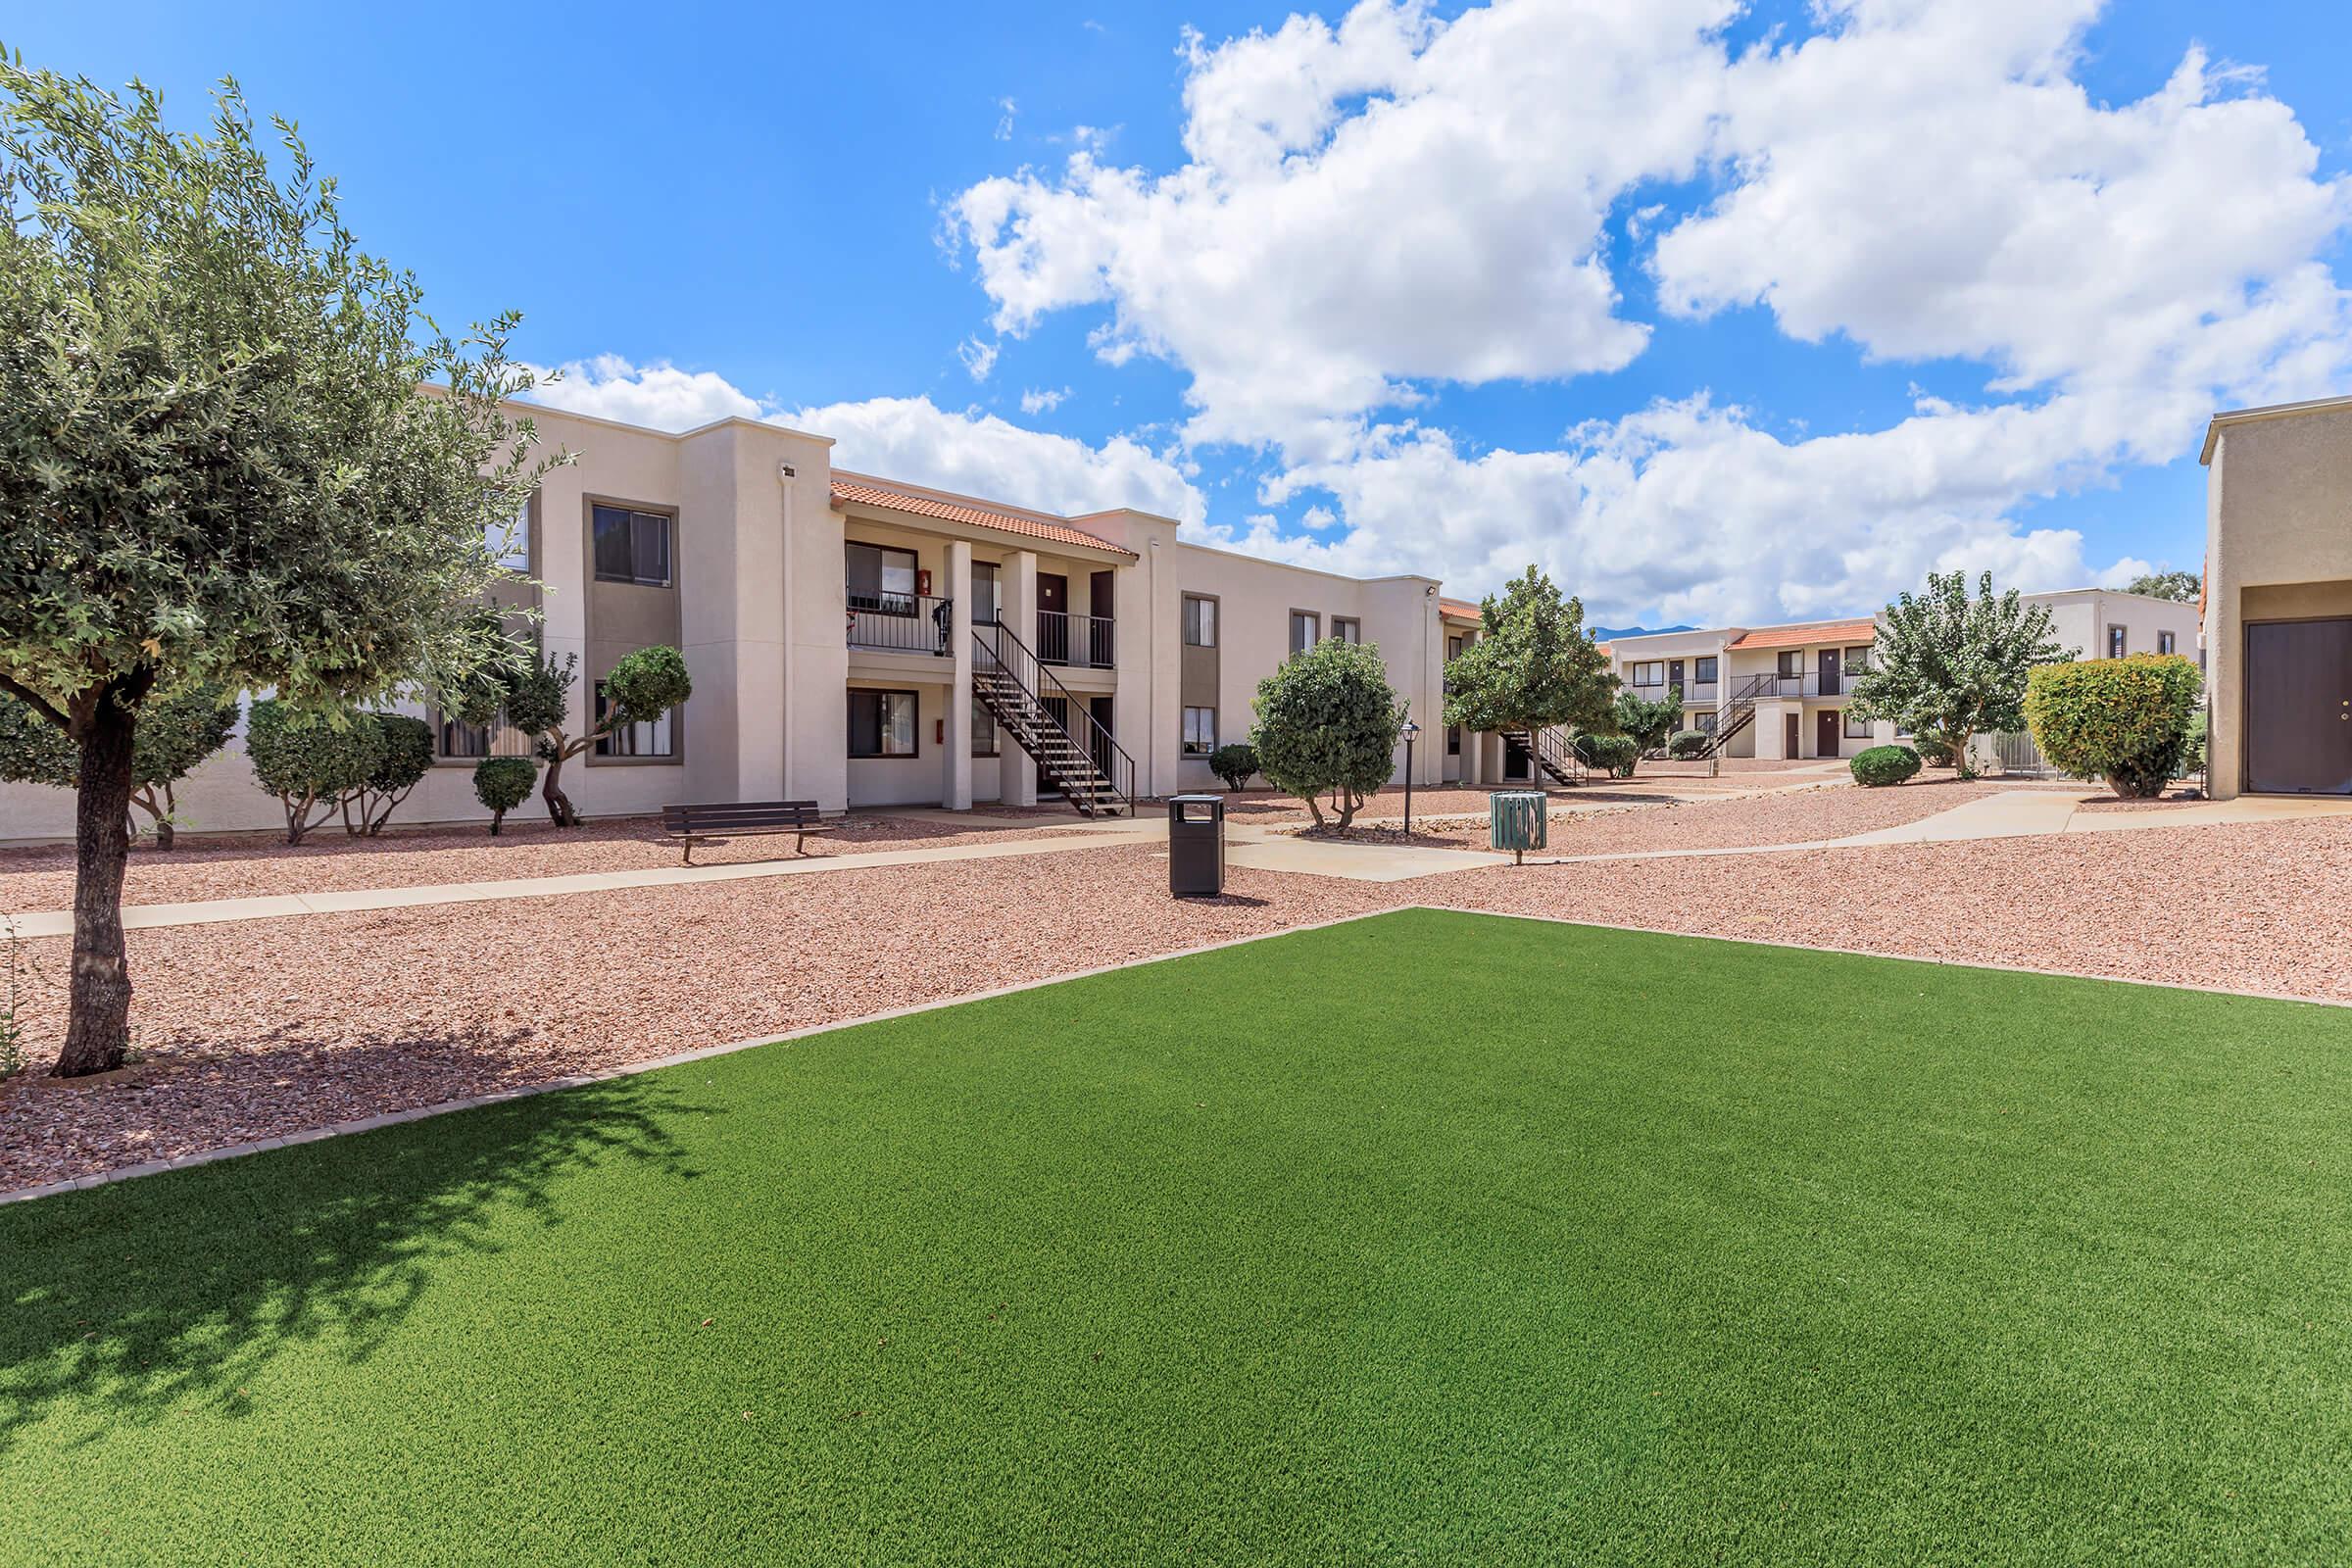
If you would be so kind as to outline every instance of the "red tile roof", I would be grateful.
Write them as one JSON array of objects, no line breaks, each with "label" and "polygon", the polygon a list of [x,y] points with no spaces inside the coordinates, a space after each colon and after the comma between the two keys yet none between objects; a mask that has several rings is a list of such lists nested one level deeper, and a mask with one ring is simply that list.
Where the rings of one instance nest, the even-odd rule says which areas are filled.
[{"label": "red tile roof", "polygon": [[1064,523],[894,488],[881,483],[835,476],[830,483],[833,502],[883,508],[934,519],[992,529],[1016,535],[1116,553],[1134,561],[1137,553]]},{"label": "red tile roof", "polygon": [[1858,644],[1875,641],[1877,627],[1873,618],[1847,621],[1807,623],[1750,629],[1727,646],[1734,649],[1753,649]]},{"label": "red tile roof", "polygon": [[1438,603],[1442,613],[1468,620],[1481,620],[1484,612],[1478,604],[1459,600],[1441,598]]}]

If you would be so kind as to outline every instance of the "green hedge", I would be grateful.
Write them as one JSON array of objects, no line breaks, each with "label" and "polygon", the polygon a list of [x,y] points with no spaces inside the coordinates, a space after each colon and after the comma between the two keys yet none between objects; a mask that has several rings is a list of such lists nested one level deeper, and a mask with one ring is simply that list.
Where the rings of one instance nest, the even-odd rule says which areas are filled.
[{"label": "green hedge", "polygon": [[1670,758],[1686,760],[1699,757],[1705,754],[1712,744],[1714,738],[1704,731],[1692,729],[1678,732],[1669,739],[1667,750]]},{"label": "green hedge", "polygon": [[1866,787],[1879,787],[1902,783],[1920,772],[1922,762],[1919,753],[1909,746],[1884,745],[1867,748],[1849,760],[1849,768],[1857,783]]},{"label": "green hedge", "polygon": [[2024,706],[2035,744],[2048,763],[2077,776],[2104,778],[2119,797],[2156,797],[2187,763],[2203,682],[2193,662],[2177,655],[2138,655],[2119,660],[2093,660],[2042,666],[2032,673]]}]

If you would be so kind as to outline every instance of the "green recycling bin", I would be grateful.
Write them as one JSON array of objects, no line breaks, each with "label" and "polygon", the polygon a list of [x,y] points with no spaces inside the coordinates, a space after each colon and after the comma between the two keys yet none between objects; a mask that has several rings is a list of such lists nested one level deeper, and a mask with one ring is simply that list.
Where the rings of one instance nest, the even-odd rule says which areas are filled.
[{"label": "green recycling bin", "polygon": [[1527,850],[1544,850],[1547,844],[1547,796],[1539,790],[1504,790],[1490,792],[1490,823],[1491,845],[1494,850],[1513,853],[1516,864]]}]

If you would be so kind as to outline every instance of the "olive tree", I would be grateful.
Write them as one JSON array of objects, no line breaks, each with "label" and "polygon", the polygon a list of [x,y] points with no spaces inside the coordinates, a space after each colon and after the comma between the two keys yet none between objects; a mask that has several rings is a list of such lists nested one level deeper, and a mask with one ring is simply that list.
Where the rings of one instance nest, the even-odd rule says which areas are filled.
[{"label": "olive tree", "polygon": [[1260,771],[1273,787],[1304,800],[1317,828],[1326,823],[1318,798],[1328,791],[1336,796],[1339,828],[1345,832],[1366,798],[1389,780],[1405,712],[1389,682],[1376,646],[1328,639],[1293,658],[1259,683],[1255,699],[1256,726],[1252,736]]},{"label": "olive tree", "polygon": [[136,83],[120,97],[83,80],[0,61],[0,687],[63,733],[78,755],[74,925],[68,1025],[55,1072],[72,1076],[119,1066],[127,1047],[131,991],[120,909],[139,736],[156,701],[204,682],[231,691],[272,691],[287,708],[315,710],[458,685],[489,651],[472,612],[500,573],[495,552],[540,475],[530,421],[509,419],[503,401],[532,380],[505,358],[511,314],[454,339],[423,314],[417,281],[361,250],[342,222],[333,180],[321,177],[290,122],[262,134],[234,81],[223,81],[204,134],[173,131],[156,92]]},{"label": "olive tree", "polygon": [[[239,714],[237,702],[217,685],[199,683],[151,701],[133,739],[131,808],[134,813],[126,832],[135,840],[142,814],[158,850],[172,848],[177,824],[175,785],[225,745]],[[38,783],[73,791],[79,787],[80,753],[67,733],[13,697],[0,694],[0,780]]]},{"label": "olive tree", "polygon": [[2023,706],[2032,670],[2075,656],[2050,638],[2051,612],[2047,606],[2024,604],[2017,589],[1994,594],[1989,572],[1982,574],[1972,596],[1964,572],[1930,573],[1926,591],[1917,597],[1905,592],[1886,612],[1869,669],[1855,680],[1848,710],[1865,720],[1889,720],[1920,735],[1932,733],[1951,747],[1954,764],[1961,777],[1974,776],[1969,744],[1976,734],[2020,730],[2026,724]]},{"label": "olive tree", "polygon": [[279,800],[285,816],[287,844],[300,844],[309,831],[343,813],[349,830],[348,803],[363,790],[383,761],[384,739],[377,715],[365,712],[310,713],[271,699],[253,704],[248,718],[246,750],[257,786]]},{"label": "olive tree", "polygon": [[432,728],[424,720],[403,713],[372,714],[380,741],[375,763],[358,787],[346,795],[342,803],[346,832],[353,836],[377,837],[393,812],[432,769],[434,759]]},{"label": "olive tree", "polygon": [[533,740],[536,757],[547,764],[541,794],[556,827],[577,826],[583,821],[561,787],[562,765],[630,724],[654,722],[691,697],[691,679],[682,656],[671,646],[655,646],[634,651],[619,660],[605,680],[606,711],[575,736],[568,733],[570,693],[577,676],[577,656],[528,656],[506,687],[504,704],[509,723]]},{"label": "olive tree", "polygon": [[1635,758],[1663,746],[1668,738],[1681,724],[1684,709],[1680,687],[1670,687],[1663,698],[1655,700],[1645,698],[1630,688],[1618,691],[1611,710],[1610,719],[1615,731],[1633,742]]},{"label": "olive tree", "polygon": [[1581,600],[1563,597],[1548,577],[1531,564],[1524,575],[1509,582],[1500,600],[1491,596],[1482,605],[1483,634],[1446,664],[1446,722],[1471,732],[1533,731],[1563,724],[1603,732],[1613,729],[1612,696],[1618,684],[1596,643],[1584,626]]}]

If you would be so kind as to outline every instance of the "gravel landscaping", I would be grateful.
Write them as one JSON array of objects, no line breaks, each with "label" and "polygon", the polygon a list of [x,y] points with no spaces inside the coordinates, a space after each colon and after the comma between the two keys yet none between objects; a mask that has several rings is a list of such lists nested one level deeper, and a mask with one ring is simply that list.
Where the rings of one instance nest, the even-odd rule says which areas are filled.
[{"label": "gravel landscaping", "polygon": [[[415,886],[677,866],[682,853],[652,818],[615,818],[562,832],[543,821],[512,822],[495,839],[479,826],[394,831],[374,839],[352,839],[338,829],[314,835],[299,846],[251,837],[186,841],[171,851],[135,847],[124,885],[127,904],[174,903],[259,895]],[[964,825],[876,812],[840,817],[805,841],[809,858],[993,843],[1052,835],[1046,825]],[[71,906],[74,853],[69,845],[0,851],[0,911],[30,911]],[[795,840],[789,834],[726,840],[696,849],[696,865],[760,861],[793,857]]]},{"label": "gravel landscaping", "polygon": [[[1224,900],[1170,902],[1161,852],[1133,842],[1032,858],[921,864],[800,877],[140,931],[130,935],[141,1066],[120,1083],[53,1089],[31,1074],[0,1085],[0,1189],[24,1186],[506,1088],[1396,905],[1421,903],[1959,961],[1999,963],[2352,1001],[2352,818],[1485,870],[1382,884],[1234,868]],[[1552,825],[1554,851],[1807,841],[1910,820],[2004,785],[1995,781],[1798,794],[1584,816]],[[23,942],[25,1050],[38,1070],[62,1032],[67,942]],[[352,858],[324,853],[275,858],[285,870]]]},{"label": "gravel landscaping", "polygon": [[[1731,848],[1819,842],[1916,822],[2011,787],[1996,781],[1962,782],[1946,778],[1872,789],[1805,790],[1730,799],[1643,800],[1619,808],[1595,803],[1579,792],[1557,792],[1552,798],[1546,857],[1624,853],[1670,849]],[[1413,834],[1408,842],[1397,827],[1358,826],[1349,831],[1348,840],[1485,850],[1490,844],[1486,815],[1421,815],[1417,793]],[[1303,837],[1333,838],[1336,834],[1295,829]]]},{"label": "gravel landscaping", "polygon": [[1433,878],[1407,885],[1417,902],[1956,962],[2004,964],[2130,979],[2352,1002],[2352,818],[2022,837],[1772,854],[1523,867]]}]

